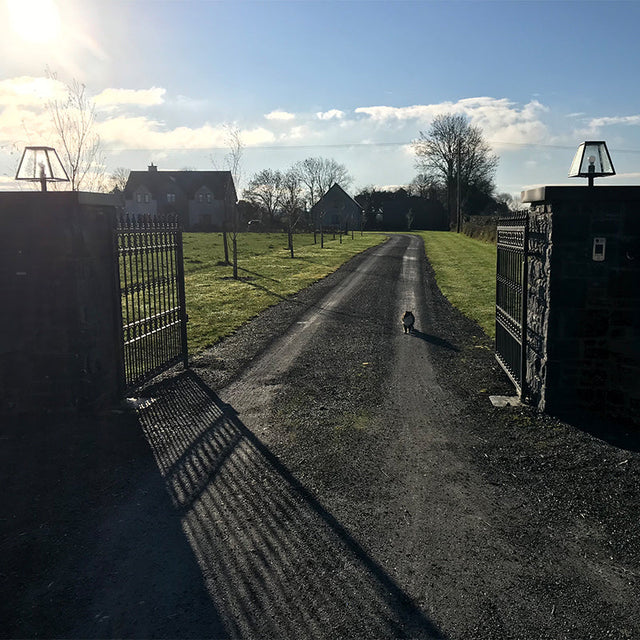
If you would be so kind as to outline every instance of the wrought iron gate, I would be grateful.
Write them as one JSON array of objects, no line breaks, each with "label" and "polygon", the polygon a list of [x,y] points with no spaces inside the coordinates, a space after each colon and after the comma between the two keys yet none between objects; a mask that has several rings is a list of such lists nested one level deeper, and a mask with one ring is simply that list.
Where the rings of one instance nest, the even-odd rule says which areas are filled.
[{"label": "wrought iron gate", "polygon": [[181,228],[176,217],[124,216],[117,221],[114,240],[119,276],[119,283],[122,323],[122,363],[123,391],[135,388],[179,362],[188,367],[183,256]]},{"label": "wrought iron gate", "polygon": [[515,385],[518,391],[522,396],[526,395],[527,299],[528,217],[525,213],[513,217],[500,219],[498,223],[497,232],[496,306],[496,357]]}]

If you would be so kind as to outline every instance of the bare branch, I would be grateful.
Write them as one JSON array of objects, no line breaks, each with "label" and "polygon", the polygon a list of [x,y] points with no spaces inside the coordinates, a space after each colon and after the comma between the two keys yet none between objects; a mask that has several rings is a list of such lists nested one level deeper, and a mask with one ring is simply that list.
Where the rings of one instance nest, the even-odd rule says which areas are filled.
[{"label": "bare branch", "polygon": [[[95,189],[105,189],[104,158],[100,139],[95,130],[95,104],[86,94],[86,86],[74,79],[66,88],[67,92],[65,101],[54,99],[46,104],[58,141],[61,158],[69,176],[72,190],[80,190],[83,186]],[[47,69],[50,79],[57,79],[57,75]]]}]

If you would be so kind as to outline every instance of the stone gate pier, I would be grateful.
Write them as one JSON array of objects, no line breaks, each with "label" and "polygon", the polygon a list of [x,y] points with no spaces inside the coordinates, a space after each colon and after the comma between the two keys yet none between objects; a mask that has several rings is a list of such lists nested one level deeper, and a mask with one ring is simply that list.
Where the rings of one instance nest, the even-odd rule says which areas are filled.
[{"label": "stone gate pier", "polygon": [[640,424],[640,187],[622,186],[548,186],[524,191],[521,201],[530,203],[527,312],[526,387],[529,400],[541,410],[560,414],[579,409]]},{"label": "stone gate pier", "polygon": [[114,257],[113,230],[116,218],[117,200],[110,195],[74,192],[7,192],[0,195],[0,296],[3,302],[0,324],[0,414],[101,408],[119,400],[122,364],[120,360],[121,318],[117,287],[117,262]]}]

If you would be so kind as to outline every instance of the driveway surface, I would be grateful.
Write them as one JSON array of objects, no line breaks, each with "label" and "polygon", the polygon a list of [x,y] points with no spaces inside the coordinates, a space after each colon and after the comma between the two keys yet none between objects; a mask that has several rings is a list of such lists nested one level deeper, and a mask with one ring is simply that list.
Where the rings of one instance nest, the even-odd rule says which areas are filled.
[{"label": "driveway surface", "polygon": [[[640,638],[639,440],[637,431],[583,417],[562,422],[521,407],[493,408],[489,395],[514,393],[494,358],[490,339],[448,304],[437,289],[420,240],[413,236],[393,236],[294,298],[277,305],[199,358],[188,372],[175,372],[145,389],[138,415],[110,413],[95,420],[26,421],[3,426],[3,468],[8,468],[2,569],[4,637],[479,638]],[[399,319],[408,308],[417,315],[416,331],[405,336]]]}]

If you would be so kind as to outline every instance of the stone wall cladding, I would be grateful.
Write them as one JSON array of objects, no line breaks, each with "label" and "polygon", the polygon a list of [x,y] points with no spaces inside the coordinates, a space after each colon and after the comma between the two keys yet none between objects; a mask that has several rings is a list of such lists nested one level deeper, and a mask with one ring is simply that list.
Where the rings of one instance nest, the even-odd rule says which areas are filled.
[{"label": "stone wall cladding", "polygon": [[527,301],[527,365],[526,370],[528,395],[533,404],[543,411],[546,404],[547,362],[547,346],[549,315],[550,310],[549,297],[552,246],[551,231],[551,216],[544,205],[531,209],[529,220],[528,296]]}]

